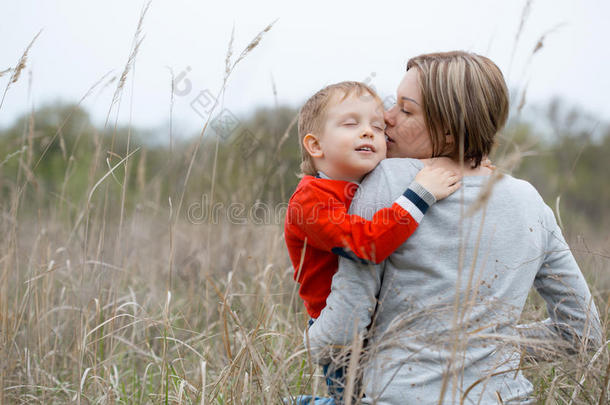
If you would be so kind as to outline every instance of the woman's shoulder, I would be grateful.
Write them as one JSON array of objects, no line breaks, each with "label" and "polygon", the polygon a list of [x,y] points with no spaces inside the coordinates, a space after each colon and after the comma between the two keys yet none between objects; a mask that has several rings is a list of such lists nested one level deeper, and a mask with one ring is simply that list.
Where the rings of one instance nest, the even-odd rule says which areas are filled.
[{"label": "woman's shoulder", "polygon": [[388,158],[381,161],[376,170],[387,171],[391,172],[395,171],[399,171],[403,174],[405,170],[409,171],[413,171],[417,172],[422,169],[424,165],[421,160],[417,159],[407,158]]},{"label": "woman's shoulder", "polygon": [[383,183],[386,186],[391,186],[397,183],[401,186],[407,181],[410,183],[424,166],[420,160],[407,158],[390,158],[382,160],[376,168],[365,177],[365,182],[377,184]]},{"label": "woman's shoulder", "polygon": [[384,181],[392,183],[397,179],[413,179],[424,166],[424,165],[419,159],[403,158],[389,158],[381,161],[377,167],[370,173],[366,177],[366,179],[373,178],[375,182]]},{"label": "woman's shoulder", "polygon": [[383,159],[378,166],[364,178],[360,185],[354,201],[358,200],[370,201],[383,206],[389,204],[402,194],[413,180],[417,174],[423,167],[423,163],[416,159],[401,158]]},{"label": "woman's shoulder", "polygon": [[499,185],[500,184],[509,189],[524,196],[542,199],[536,188],[532,184],[527,181],[523,179],[517,178],[509,174],[502,173]]},{"label": "woman's shoulder", "polygon": [[520,206],[532,213],[536,213],[539,215],[546,215],[545,212],[548,208],[548,206],[536,188],[532,184],[525,180],[514,177],[508,174],[502,174],[501,178],[494,187],[493,193],[498,199],[502,200],[507,204]]}]

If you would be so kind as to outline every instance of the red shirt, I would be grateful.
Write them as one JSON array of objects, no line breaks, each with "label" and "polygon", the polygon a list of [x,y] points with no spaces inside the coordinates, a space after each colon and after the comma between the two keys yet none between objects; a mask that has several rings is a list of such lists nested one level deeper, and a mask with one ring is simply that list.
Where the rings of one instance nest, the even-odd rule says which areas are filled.
[{"label": "red shirt", "polygon": [[389,208],[384,208],[376,212],[370,221],[359,216],[347,214],[358,185],[345,181],[318,178],[311,176],[303,176],[289,202],[285,224],[285,240],[295,272],[294,277],[300,284],[299,293],[310,316],[316,319],[324,307],[331,288],[331,280],[338,267],[338,254],[356,260],[364,260],[378,263],[384,260],[416,230],[418,222],[409,211],[413,211],[416,218],[421,219],[428,206],[419,196],[410,189]]}]

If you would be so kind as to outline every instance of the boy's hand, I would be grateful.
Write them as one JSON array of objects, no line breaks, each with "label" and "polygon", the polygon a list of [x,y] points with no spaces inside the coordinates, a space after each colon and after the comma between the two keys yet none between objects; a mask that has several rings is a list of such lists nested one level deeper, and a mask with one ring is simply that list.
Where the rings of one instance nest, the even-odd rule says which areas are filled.
[{"label": "boy's hand", "polygon": [[494,165],[493,164],[489,158],[485,157],[484,157],[481,162],[481,166],[484,167],[485,167],[493,171],[496,170],[496,166]]},{"label": "boy's hand", "polygon": [[415,180],[432,194],[433,194],[437,201],[442,200],[457,190],[461,187],[461,177],[454,172],[440,167],[434,168],[426,166],[416,175]]}]

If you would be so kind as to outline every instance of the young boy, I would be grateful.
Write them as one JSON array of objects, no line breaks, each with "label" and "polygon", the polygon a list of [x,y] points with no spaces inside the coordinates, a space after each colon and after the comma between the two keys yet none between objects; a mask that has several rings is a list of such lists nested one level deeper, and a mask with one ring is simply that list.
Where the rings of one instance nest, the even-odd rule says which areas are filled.
[{"label": "young boy", "polygon": [[371,221],[347,213],[352,199],[362,178],[376,167],[379,162],[386,157],[386,142],[382,101],[371,88],[360,82],[341,82],[324,88],[311,97],[300,111],[298,129],[302,155],[301,169],[303,176],[289,202],[285,225],[285,239],[295,272],[294,277],[300,284],[299,293],[311,318],[316,319],[324,307],[331,288],[331,280],[338,267],[338,254],[354,260],[364,260],[378,263],[384,260],[414,232],[429,206],[459,189],[458,176],[442,169],[423,168],[406,191],[391,206],[376,212]]}]

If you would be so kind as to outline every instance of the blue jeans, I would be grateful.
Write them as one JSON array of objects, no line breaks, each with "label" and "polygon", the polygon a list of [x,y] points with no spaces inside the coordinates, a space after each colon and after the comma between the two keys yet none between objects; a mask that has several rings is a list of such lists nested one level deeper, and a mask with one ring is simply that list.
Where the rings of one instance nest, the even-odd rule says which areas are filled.
[{"label": "blue jeans", "polygon": [[[325,377],[328,393],[332,398],[334,402],[328,404],[339,404],[343,403],[343,393],[345,385],[345,376],[346,366],[340,366],[330,363],[323,366],[323,373]],[[309,328],[314,323],[315,319],[310,319],[308,323]],[[316,405],[321,404],[327,404],[326,402],[315,402]]]},{"label": "blue jeans", "polygon": [[294,401],[290,401],[285,399],[284,402],[287,405],[338,405],[333,398],[319,397],[315,397],[308,395],[302,395],[295,398],[294,397]]}]

